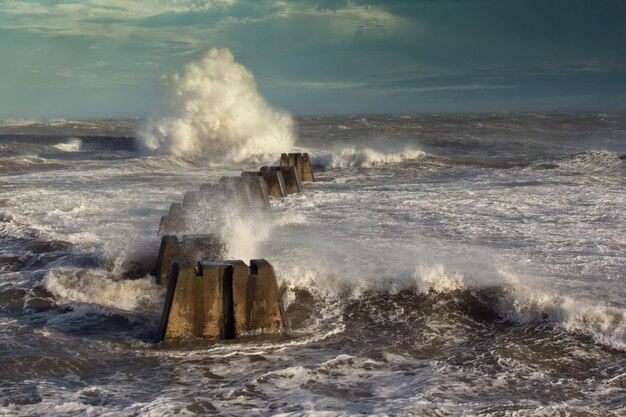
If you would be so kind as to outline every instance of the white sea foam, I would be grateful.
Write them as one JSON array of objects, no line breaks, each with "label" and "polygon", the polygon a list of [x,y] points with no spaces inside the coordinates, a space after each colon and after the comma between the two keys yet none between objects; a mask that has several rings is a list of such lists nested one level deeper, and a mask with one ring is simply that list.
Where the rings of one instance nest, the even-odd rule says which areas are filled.
[{"label": "white sea foam", "polygon": [[294,144],[293,122],[289,114],[272,108],[259,93],[252,73],[236,61],[228,49],[211,49],[201,60],[188,64],[182,72],[165,78],[170,89],[170,101],[164,113],[151,118],[139,128],[138,135],[144,149],[150,152],[184,155],[204,155],[216,160],[242,161],[256,155],[274,154],[289,151]]},{"label": "white sea foam", "polygon": [[41,123],[42,122],[34,119],[0,119],[0,126],[5,127],[22,127],[31,125],[39,123]]},{"label": "white sea foam", "polygon": [[78,138],[69,138],[67,142],[55,145],[54,144],[54,148],[66,152],[76,152],[80,151],[82,145],[82,141]]},{"label": "white sea foam", "polygon": [[375,166],[396,164],[425,157],[426,153],[420,150],[414,149],[406,149],[402,151],[390,152],[382,152],[369,148],[365,148],[359,149],[355,147],[347,147],[336,152],[323,155],[313,158],[313,164],[323,166],[327,168],[367,167],[375,167]]},{"label": "white sea foam", "polygon": [[427,294],[428,292],[441,293],[446,293],[464,289],[463,277],[458,273],[447,273],[443,265],[438,264],[433,266],[421,266],[417,268],[415,275],[417,292],[421,294]]},{"label": "white sea foam", "polygon": [[58,304],[89,304],[126,311],[149,311],[154,310],[156,305],[162,300],[164,289],[155,283],[154,277],[148,276],[142,279],[128,280],[120,280],[110,271],[100,269],[64,268],[50,269],[45,278],[44,287],[55,296]]}]

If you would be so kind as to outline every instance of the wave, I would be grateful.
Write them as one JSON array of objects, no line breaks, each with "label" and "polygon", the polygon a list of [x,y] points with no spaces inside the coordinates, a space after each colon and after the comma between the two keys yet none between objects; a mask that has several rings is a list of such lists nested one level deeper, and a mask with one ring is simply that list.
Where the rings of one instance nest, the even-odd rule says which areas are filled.
[{"label": "wave", "polygon": [[561,172],[567,174],[576,174],[600,176],[604,175],[609,176],[622,176],[626,175],[626,156],[617,153],[606,151],[586,151],[588,152],[579,153],[571,155],[566,159],[557,163],[556,169]]},{"label": "wave", "polygon": [[63,166],[57,162],[36,156],[18,156],[20,157],[0,158],[0,172],[6,173],[17,172],[35,169],[55,168]]},{"label": "wave", "polygon": [[147,169],[168,169],[178,167],[183,168],[187,168],[196,164],[193,160],[178,156],[160,155],[158,156],[153,156],[137,158],[132,162],[134,166]]},{"label": "wave", "polygon": [[52,269],[48,272],[44,280],[44,288],[55,296],[57,305],[72,304],[88,304],[123,311],[141,312],[153,315],[159,313],[165,290],[162,286],[157,285],[153,276],[148,276],[138,279],[130,279],[120,280],[112,272],[102,269],[93,269],[61,267]]},{"label": "wave", "polygon": [[319,156],[312,159],[312,164],[328,168],[368,167],[397,164],[408,161],[419,159],[425,157],[426,153],[420,150],[412,149],[396,152],[388,152],[386,153],[377,151],[370,148],[357,149],[356,147],[349,147],[343,149],[338,152]]},{"label": "wave", "polygon": [[506,282],[502,289],[496,308],[500,317],[511,322],[523,324],[547,322],[558,326],[569,332],[579,332],[590,336],[598,343],[620,350],[626,350],[626,310],[620,308],[589,304],[567,296],[552,294],[537,290],[521,283],[517,276],[502,273]]},{"label": "wave", "polygon": [[34,124],[41,123],[42,122],[34,119],[0,119],[0,127],[18,127],[29,126]]},{"label": "wave", "polygon": [[259,93],[253,75],[243,66],[235,61],[229,49],[212,49],[199,61],[188,64],[183,73],[177,73],[167,79],[171,92],[168,108],[161,114],[150,119],[138,129],[139,143],[146,151],[153,153],[164,153],[182,156],[192,156],[205,155],[214,160],[231,161],[247,160],[251,155],[279,153],[289,151],[294,144],[293,121],[289,114],[272,108]]},{"label": "wave", "polygon": [[53,148],[65,152],[77,152],[81,150],[82,143],[81,139],[77,138],[69,138],[67,142],[58,144],[57,145],[53,145]]},{"label": "wave", "polygon": [[[449,311],[438,311],[443,314],[459,315],[458,309],[479,311],[482,320],[486,317],[492,320],[525,325],[539,325],[546,324],[573,334],[582,334],[592,338],[597,343],[614,349],[626,351],[626,309],[590,303],[571,297],[559,295],[525,285],[514,275],[501,271],[493,283],[478,282],[457,272],[448,271],[442,264],[418,266],[412,276],[398,276],[391,278],[375,279],[365,276],[351,276],[349,272],[338,269],[331,273],[322,269],[294,267],[280,273],[281,282],[285,289],[285,306],[288,311],[295,308],[292,304],[299,302],[304,298],[297,294],[304,290],[317,299],[317,308],[325,308],[325,304],[335,305],[339,300],[341,309],[355,303],[361,303],[365,299],[381,299],[375,306],[407,290],[420,300],[418,304],[428,303],[434,305],[443,298],[454,302],[448,305]],[[406,309],[404,314],[415,314]]]}]

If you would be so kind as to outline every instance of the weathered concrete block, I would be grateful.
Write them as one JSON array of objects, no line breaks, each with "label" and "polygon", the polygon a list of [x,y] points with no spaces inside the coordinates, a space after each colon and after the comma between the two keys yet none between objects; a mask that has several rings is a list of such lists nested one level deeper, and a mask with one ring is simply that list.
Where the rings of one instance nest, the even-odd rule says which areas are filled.
[{"label": "weathered concrete block", "polygon": [[194,265],[201,260],[216,260],[221,258],[224,251],[224,245],[216,235],[185,235],[180,241],[176,236],[168,235],[162,238],[157,261],[155,274],[157,283],[166,287],[173,264],[178,263],[181,268]]},{"label": "weathered concrete block", "polygon": [[209,193],[218,192],[220,188],[219,184],[211,183],[204,183],[200,185],[199,190],[200,193]]},{"label": "weathered concrete block", "polygon": [[302,188],[300,180],[295,167],[293,166],[283,166],[279,167],[270,167],[270,170],[281,172],[284,180],[285,188],[287,194],[300,193]]},{"label": "weathered concrete block", "polygon": [[186,220],[184,216],[180,215],[173,217],[168,215],[161,217],[161,221],[159,227],[158,235],[160,236],[168,234],[174,234],[182,232],[186,229]]},{"label": "weathered concrete block", "polygon": [[223,193],[243,209],[253,209],[261,205],[255,200],[256,198],[252,188],[252,183],[249,177],[240,176],[238,177],[221,177],[219,182],[224,188]]},{"label": "weathered concrete block", "polygon": [[185,193],[182,204],[182,209],[184,210],[188,210],[195,206],[197,197],[196,196],[196,192],[190,191]]},{"label": "weathered concrete block", "polygon": [[177,203],[173,203],[170,207],[168,215],[161,217],[160,225],[159,226],[158,235],[173,234],[180,232],[184,230],[186,225],[184,217],[182,215],[181,204]]},{"label": "weathered concrete block", "polygon": [[160,340],[172,338],[199,337],[227,339],[248,334],[284,334],[286,330],[284,311],[281,304],[278,286],[273,267],[266,260],[251,260],[249,269],[244,262],[238,260],[222,262],[200,262],[194,267],[179,268],[178,264],[173,265],[158,336]]},{"label": "weathered concrete block", "polygon": [[249,184],[253,201],[254,207],[263,210],[269,210],[271,206],[269,202],[268,188],[266,183],[263,177],[261,172],[244,172],[240,175],[246,180],[250,183]]},{"label": "weathered concrete block", "polygon": [[173,219],[181,215],[182,209],[182,207],[180,203],[172,203],[169,210],[169,217]]},{"label": "weathered concrete block", "polygon": [[284,178],[280,170],[271,169],[270,167],[266,166],[262,167],[260,172],[267,186],[268,191],[268,195],[277,198],[281,198],[287,195]]},{"label": "weathered concrete block", "polygon": [[308,153],[283,153],[281,156],[280,166],[293,166],[295,167],[302,182],[315,182],[312,167]]},{"label": "weathered concrete block", "polygon": [[233,293],[235,336],[240,336],[246,333],[260,333],[281,334],[286,331],[284,311],[280,299],[280,293],[274,269],[266,260],[262,259],[250,260],[250,269],[241,261],[227,261],[233,265]]},{"label": "weathered concrete block", "polygon": [[169,281],[167,294],[158,335],[160,340],[175,338],[196,337],[224,339],[234,338],[234,332],[232,294],[232,266],[226,263],[214,262],[204,262],[199,265],[182,267],[176,264],[172,270],[172,275]]}]

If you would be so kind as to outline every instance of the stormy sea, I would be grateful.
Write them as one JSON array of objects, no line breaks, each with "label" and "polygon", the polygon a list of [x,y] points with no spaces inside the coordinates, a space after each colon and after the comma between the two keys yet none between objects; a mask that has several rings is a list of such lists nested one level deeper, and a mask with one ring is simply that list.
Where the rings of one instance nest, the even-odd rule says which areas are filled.
[{"label": "stormy sea", "polygon": [[290,331],[285,337],[221,341],[192,340],[182,343],[154,343],[165,294],[152,275],[160,241],[157,234],[161,215],[188,190],[277,161],[281,154],[242,154],[223,162],[202,152],[145,154],[135,139],[140,120],[4,121],[0,127],[0,416],[139,415],[502,415],[621,416],[626,409],[626,113],[601,114],[517,114],[296,116],[293,149],[311,154],[317,182],[305,184],[303,193],[271,200],[272,211],[247,217],[227,212],[202,211],[187,233],[216,233],[226,242],[228,259],[266,258],[276,270]]}]

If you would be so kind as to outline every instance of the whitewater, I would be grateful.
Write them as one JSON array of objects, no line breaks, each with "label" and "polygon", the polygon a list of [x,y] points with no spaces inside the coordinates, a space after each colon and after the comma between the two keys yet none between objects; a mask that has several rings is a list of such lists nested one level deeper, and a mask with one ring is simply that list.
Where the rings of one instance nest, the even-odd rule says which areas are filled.
[{"label": "whitewater", "polygon": [[228,255],[239,259],[266,258],[277,272],[290,330],[284,339],[251,339],[225,342],[153,343],[165,293],[152,275],[159,244],[158,224],[172,202],[180,202],[185,191],[277,161],[279,153],[230,154],[228,162],[199,153],[150,153],[134,138],[149,122],[134,120],[36,121],[4,122],[0,128],[0,412],[7,416],[60,415],[580,415],[617,416],[626,414],[626,191],[626,114],[371,115],[295,117],[286,131],[292,148],[312,154],[318,182],[307,184],[303,193],[272,201],[272,213],[251,219],[228,210],[205,210],[188,233],[218,233],[227,243]]}]

